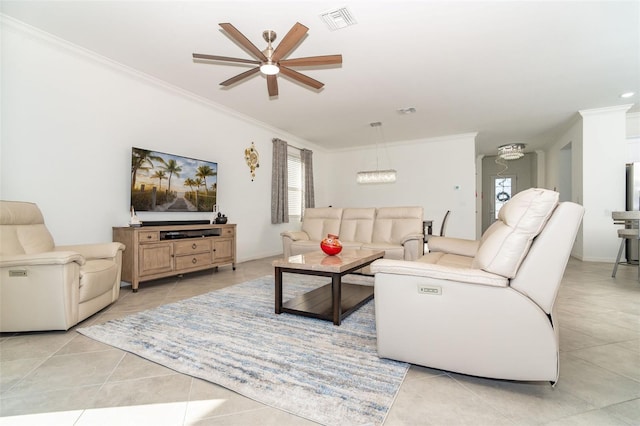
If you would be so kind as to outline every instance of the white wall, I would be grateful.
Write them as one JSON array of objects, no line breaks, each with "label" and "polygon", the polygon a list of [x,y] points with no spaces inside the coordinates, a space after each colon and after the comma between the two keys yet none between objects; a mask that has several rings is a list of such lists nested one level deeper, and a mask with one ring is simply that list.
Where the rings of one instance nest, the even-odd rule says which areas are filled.
[{"label": "white wall", "polygon": [[627,161],[626,126],[626,112],[631,105],[616,107],[604,108],[581,111],[583,138],[582,154],[583,174],[583,204],[585,208],[585,215],[583,221],[584,259],[591,261],[614,261],[619,242],[615,234],[612,224],[611,211],[625,210],[625,165]]},{"label": "white wall", "polygon": [[547,149],[547,182],[549,188],[562,188],[566,152],[561,151],[571,144],[571,201],[581,204],[585,207],[585,215],[572,254],[585,261],[614,262],[619,244],[611,218],[611,211],[624,210],[625,166],[627,159],[627,148],[626,135],[628,124],[625,113],[630,105],[620,107],[602,108],[582,111],[570,128]]},{"label": "white wall", "polygon": [[[111,227],[126,225],[129,217],[130,153],[133,146],[218,162],[219,207],[238,227],[238,261],[278,254],[282,251],[279,233],[290,225],[270,225],[270,201],[272,138],[277,137],[314,151],[317,198],[322,201],[326,199],[325,156],[322,150],[305,141],[214,105],[204,100],[15,22],[2,20],[2,124],[0,194],[1,199],[32,201],[39,205],[57,244],[85,243],[111,241]],[[190,213],[170,216],[166,213],[139,213],[142,220],[210,219],[210,214]],[[254,141],[261,159],[253,183],[244,158],[244,149]]]},{"label": "white wall", "polygon": [[[445,212],[451,210],[446,232],[448,236],[474,239],[476,235],[476,190],[475,133],[419,140],[401,143],[388,143],[366,149],[336,151],[328,155],[331,171],[327,178],[330,187],[340,189],[333,192],[326,205],[362,207],[413,205],[422,206],[424,210],[424,218],[434,220],[434,232],[438,232]],[[397,169],[397,182],[393,184],[356,184],[356,174],[359,170],[376,170],[376,152],[378,160],[379,169]]]},{"label": "white wall", "polygon": [[634,112],[626,114],[626,136],[629,140],[629,138],[636,138],[640,137],[640,112]]},{"label": "white wall", "polygon": [[[570,167],[571,177],[571,187],[568,194],[561,192],[560,198],[564,200],[568,200],[582,205],[582,185],[583,181],[582,172],[582,120],[577,113],[573,124],[556,140],[551,143],[545,152],[546,166],[546,188],[555,190],[564,191],[567,185],[563,181],[566,171],[566,167]],[[572,255],[578,258],[582,259],[584,250],[583,233],[583,225],[577,234],[576,241],[573,246]],[[567,159],[568,155],[572,158]]]},{"label": "white wall", "polygon": [[627,163],[640,162],[640,113],[636,112],[637,113],[628,113],[626,119],[626,127],[627,149]]}]

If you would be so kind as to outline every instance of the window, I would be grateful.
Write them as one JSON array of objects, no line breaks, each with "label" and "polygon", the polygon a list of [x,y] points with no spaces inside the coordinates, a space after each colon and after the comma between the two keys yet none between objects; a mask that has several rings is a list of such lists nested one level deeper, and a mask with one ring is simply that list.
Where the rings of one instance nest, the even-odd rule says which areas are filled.
[{"label": "window", "polygon": [[515,176],[504,176],[500,177],[494,177],[494,215],[493,220],[497,220],[499,212],[503,205],[510,199],[513,194],[513,183],[515,180]]},{"label": "window", "polygon": [[288,213],[290,217],[292,216],[301,217],[303,212],[303,202],[304,198],[303,189],[303,167],[299,149],[290,147],[287,149],[288,185]]},{"label": "window", "polygon": [[273,143],[272,197],[271,204],[271,224],[288,223],[291,216],[301,219],[304,214],[304,207],[314,207],[315,202],[314,197],[313,178],[312,151],[305,149],[301,149],[290,146],[283,140],[274,137]]}]

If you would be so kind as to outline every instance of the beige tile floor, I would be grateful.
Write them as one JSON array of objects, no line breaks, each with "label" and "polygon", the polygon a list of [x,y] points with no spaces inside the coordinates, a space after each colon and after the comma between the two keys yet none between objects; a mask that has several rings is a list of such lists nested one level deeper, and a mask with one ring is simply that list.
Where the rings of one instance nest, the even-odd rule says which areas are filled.
[{"label": "beige tile floor", "polygon": [[[559,382],[554,389],[547,383],[524,383],[477,378],[416,366],[411,367],[386,421],[387,426],[406,425],[640,425],[640,285],[636,280],[636,267],[620,266],[616,280],[611,278],[612,264],[582,262],[571,259],[558,298],[561,345],[561,370]],[[310,425],[314,423],[252,401],[214,384],[192,378],[85,337],[72,329],[66,332],[0,334],[0,425]],[[118,302],[80,324],[86,326],[273,273],[269,258],[239,264],[236,272],[225,266],[217,272],[205,272],[142,284],[137,294],[124,287]]]}]

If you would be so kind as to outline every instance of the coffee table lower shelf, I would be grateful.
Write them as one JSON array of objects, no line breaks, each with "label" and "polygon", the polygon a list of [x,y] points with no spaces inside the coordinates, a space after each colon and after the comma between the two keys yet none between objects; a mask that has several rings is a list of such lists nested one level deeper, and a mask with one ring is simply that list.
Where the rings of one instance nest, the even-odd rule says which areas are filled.
[{"label": "coffee table lower shelf", "polygon": [[[333,317],[332,284],[330,283],[326,285],[296,297],[283,303],[281,311],[293,314],[309,317],[332,321]],[[373,298],[374,294],[374,287],[348,283],[341,283],[341,309],[340,322],[346,317]]]}]

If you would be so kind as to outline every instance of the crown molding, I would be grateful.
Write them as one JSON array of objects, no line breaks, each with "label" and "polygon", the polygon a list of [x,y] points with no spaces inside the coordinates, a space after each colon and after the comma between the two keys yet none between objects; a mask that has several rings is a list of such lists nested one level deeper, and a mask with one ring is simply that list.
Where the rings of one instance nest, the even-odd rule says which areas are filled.
[{"label": "crown molding", "polygon": [[274,133],[274,137],[279,137],[283,139],[292,139],[313,149],[326,152],[326,148],[321,147],[305,139],[241,113],[196,94],[171,84],[165,81],[142,72],[90,50],[77,45],[47,32],[4,14],[0,13],[0,23],[1,31],[13,31],[22,36],[26,36],[46,44],[52,47],[91,61],[111,70],[118,72],[179,96],[250,124]]}]

